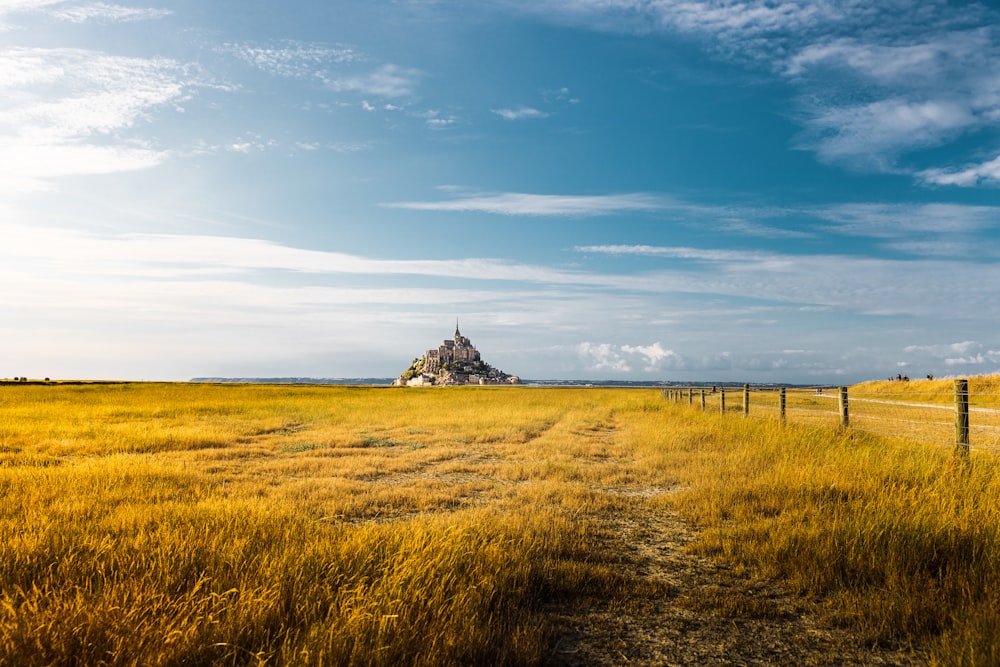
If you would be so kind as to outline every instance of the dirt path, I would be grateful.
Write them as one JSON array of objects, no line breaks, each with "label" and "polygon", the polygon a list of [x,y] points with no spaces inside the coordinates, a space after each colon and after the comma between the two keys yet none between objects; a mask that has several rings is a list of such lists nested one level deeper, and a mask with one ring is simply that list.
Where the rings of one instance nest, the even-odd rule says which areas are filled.
[{"label": "dirt path", "polygon": [[652,584],[648,589],[661,591],[655,595],[613,602],[591,601],[588,606],[554,609],[563,636],[553,660],[557,665],[795,665],[800,667],[826,665],[926,665],[926,659],[911,652],[864,648],[848,633],[821,626],[805,605],[772,584],[762,585],[703,558],[692,555],[684,548],[696,538],[692,529],[676,516],[662,510],[652,511],[637,498],[636,511],[608,520],[632,551],[625,560],[635,577]]}]

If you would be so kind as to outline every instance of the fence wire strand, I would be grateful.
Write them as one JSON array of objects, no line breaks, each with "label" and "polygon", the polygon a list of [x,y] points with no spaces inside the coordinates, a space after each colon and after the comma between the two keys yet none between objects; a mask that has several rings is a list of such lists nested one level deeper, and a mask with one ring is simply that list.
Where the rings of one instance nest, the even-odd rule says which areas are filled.
[{"label": "fence wire strand", "polygon": [[[954,391],[941,390],[935,391],[915,388],[907,391],[891,392],[849,391],[847,397],[847,426],[852,430],[903,439],[924,445],[955,447],[959,443],[956,431],[956,397]],[[678,403],[712,412],[722,412],[723,396],[725,401],[724,414],[729,415],[782,419],[781,389],[750,387],[748,397],[740,387],[721,387],[692,387],[664,389],[662,394]],[[819,426],[842,427],[844,418],[840,404],[839,388],[785,388],[783,418],[788,422]],[[984,452],[1000,452],[1000,393],[968,393],[968,444],[971,449]]]}]

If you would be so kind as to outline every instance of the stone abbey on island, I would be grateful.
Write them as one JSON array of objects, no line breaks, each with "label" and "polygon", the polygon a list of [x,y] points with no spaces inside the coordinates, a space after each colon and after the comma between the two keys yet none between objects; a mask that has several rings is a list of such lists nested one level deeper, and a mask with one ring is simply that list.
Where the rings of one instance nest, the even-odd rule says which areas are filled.
[{"label": "stone abbey on island", "polygon": [[438,348],[427,350],[423,357],[414,359],[409,368],[394,381],[394,386],[471,385],[520,384],[520,379],[494,368],[483,361],[479,352],[460,331],[456,320],[456,328],[453,338],[444,340]]}]

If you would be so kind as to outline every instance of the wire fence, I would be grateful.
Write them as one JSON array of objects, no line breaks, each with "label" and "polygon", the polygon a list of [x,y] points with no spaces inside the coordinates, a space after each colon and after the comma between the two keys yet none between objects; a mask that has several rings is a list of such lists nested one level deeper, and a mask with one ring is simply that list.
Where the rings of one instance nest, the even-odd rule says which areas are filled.
[{"label": "wire fence", "polygon": [[969,450],[1000,452],[1000,394],[969,392],[967,380],[955,380],[953,389],[912,389],[902,383],[898,391],[886,390],[870,391],[840,387],[731,387],[682,387],[662,389],[665,398],[709,411],[748,417],[772,418],[797,423],[844,428],[910,440],[930,445],[955,448],[957,453],[967,454]]}]

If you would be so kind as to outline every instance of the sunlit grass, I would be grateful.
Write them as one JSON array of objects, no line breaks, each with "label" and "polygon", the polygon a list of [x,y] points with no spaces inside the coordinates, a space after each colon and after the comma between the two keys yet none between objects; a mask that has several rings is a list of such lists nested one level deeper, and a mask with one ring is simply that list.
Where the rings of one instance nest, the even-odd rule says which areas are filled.
[{"label": "sunlit grass", "polygon": [[343,664],[540,664],[556,661],[552,605],[611,599],[624,614],[643,596],[681,596],[690,607],[736,615],[769,613],[738,591],[699,596],[651,586],[630,573],[627,544],[611,529],[622,516],[638,522],[655,512],[678,511],[701,530],[695,552],[731,563],[742,577],[781,581],[835,624],[851,628],[862,642],[911,645],[928,652],[938,664],[988,665],[1000,663],[1000,476],[995,455],[973,449],[970,465],[955,465],[949,450],[837,427],[835,399],[801,395],[835,412],[816,426],[742,417],[739,392],[727,394],[728,414],[665,401],[655,390],[497,388],[412,389],[134,384],[0,387],[0,664]]},{"label": "sunlit grass", "polygon": [[[818,602],[831,623],[852,628],[865,642],[926,648],[934,665],[994,665],[1000,661],[1000,463],[993,452],[973,452],[970,466],[955,460],[950,449],[917,446],[912,440],[880,436],[858,431],[702,412],[683,407],[684,416],[663,415],[677,431],[663,454],[687,488],[669,500],[704,529],[696,551],[731,562],[737,569],[761,578],[782,580],[804,597]],[[636,438],[656,441],[659,437],[655,431]]]},{"label": "sunlit grass", "polygon": [[614,500],[589,488],[615,472],[577,462],[619,402],[656,401],[655,397],[590,395],[573,391],[536,393],[514,389],[436,391],[311,387],[152,385],[25,386],[0,388],[0,664],[533,664],[547,662],[554,645],[542,606],[564,597],[611,594],[627,580],[606,562],[615,552],[594,518],[614,507]]}]

